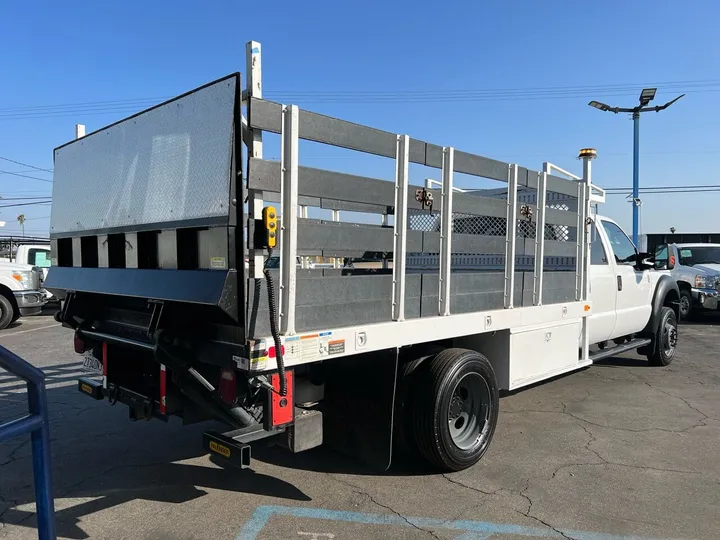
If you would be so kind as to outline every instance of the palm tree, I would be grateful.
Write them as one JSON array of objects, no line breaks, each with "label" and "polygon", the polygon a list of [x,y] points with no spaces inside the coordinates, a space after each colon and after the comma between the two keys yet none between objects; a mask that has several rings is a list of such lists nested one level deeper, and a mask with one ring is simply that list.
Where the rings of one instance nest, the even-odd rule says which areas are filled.
[{"label": "palm tree", "polygon": [[24,238],[25,235],[24,228],[25,218],[24,214],[20,214],[17,218],[18,223],[21,225],[22,229],[22,234]]}]

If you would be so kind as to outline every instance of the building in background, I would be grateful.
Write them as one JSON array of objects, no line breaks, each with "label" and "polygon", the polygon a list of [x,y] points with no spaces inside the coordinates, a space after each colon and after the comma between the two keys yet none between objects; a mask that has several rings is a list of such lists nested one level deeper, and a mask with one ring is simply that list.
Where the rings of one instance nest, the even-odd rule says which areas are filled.
[{"label": "building in background", "polygon": [[640,251],[653,253],[656,247],[661,244],[678,243],[720,243],[720,231],[714,232],[678,232],[677,230],[673,232],[651,233],[640,235],[639,240],[639,247]]}]

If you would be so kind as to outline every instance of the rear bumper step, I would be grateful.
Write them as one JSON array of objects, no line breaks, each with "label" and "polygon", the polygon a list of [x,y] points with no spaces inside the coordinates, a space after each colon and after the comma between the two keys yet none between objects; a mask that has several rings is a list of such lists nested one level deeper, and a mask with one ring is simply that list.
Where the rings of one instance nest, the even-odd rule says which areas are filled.
[{"label": "rear bumper step", "polygon": [[83,377],[78,380],[78,390],[83,393],[91,397],[96,400],[100,400],[104,399],[104,395],[102,383],[89,378]]},{"label": "rear bumper step", "polygon": [[207,432],[203,434],[203,446],[210,454],[218,457],[242,469],[249,468],[251,460],[251,449],[250,445],[242,442],[237,442],[232,438],[217,432]]}]

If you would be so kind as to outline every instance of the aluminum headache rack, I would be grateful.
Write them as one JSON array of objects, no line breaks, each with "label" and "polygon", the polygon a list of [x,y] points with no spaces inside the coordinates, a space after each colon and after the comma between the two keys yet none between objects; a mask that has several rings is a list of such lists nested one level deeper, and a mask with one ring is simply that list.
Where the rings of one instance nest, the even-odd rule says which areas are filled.
[{"label": "aluminum headache rack", "polygon": [[[219,324],[225,329],[209,334],[226,343],[255,349],[248,369],[275,369],[266,284],[262,270],[268,257],[262,213],[270,205],[279,207],[279,244],[272,253],[280,262],[267,272],[279,282],[277,318],[287,365],[447,338],[562,321],[585,326],[589,314],[587,268],[590,201],[598,201],[601,193],[591,185],[591,152],[585,153],[582,180],[554,175],[551,166],[538,171],[308,111],[263,99],[261,45],[249,42],[244,90],[237,72],[55,149],[51,242],[53,262],[46,285],[50,291],[70,291],[76,310],[90,313],[99,303],[82,304],[87,295],[148,301],[149,329],[157,327],[156,302],[165,303],[161,321],[180,320],[190,332],[196,325]],[[382,179],[302,166],[301,139],[394,160],[394,179]],[[263,158],[264,133],[280,135],[280,161]],[[374,269],[340,263],[369,253],[384,254]],[[437,189],[411,180],[418,165],[435,171]],[[500,182],[500,190],[467,189],[469,178]],[[334,261],[325,268],[308,268],[307,258],[317,256]]]}]

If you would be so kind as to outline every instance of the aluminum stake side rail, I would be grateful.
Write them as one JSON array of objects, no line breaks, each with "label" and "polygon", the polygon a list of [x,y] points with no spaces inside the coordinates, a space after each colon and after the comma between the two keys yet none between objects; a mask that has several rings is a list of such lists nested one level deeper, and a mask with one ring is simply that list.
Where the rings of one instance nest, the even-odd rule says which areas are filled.
[{"label": "aluminum stake side rail", "polygon": [[[608,273],[617,270],[609,224],[591,213],[591,204],[604,202],[604,192],[592,184],[591,165],[595,150],[582,149],[583,173],[578,177],[548,163],[539,171],[327,116],[263,99],[261,44],[249,42],[245,75],[232,74],[55,149],[51,235],[52,263],[45,287],[66,300],[56,318],[74,331],[74,349],[84,356],[88,376],[79,381],[79,390],[96,399],[127,404],[131,420],[180,416],[186,424],[212,419],[226,423],[229,431],[204,434],[208,451],[243,468],[250,464],[250,443],[272,436],[296,453],[325,443],[380,468],[389,467],[394,451],[418,453],[435,467],[454,471],[470,467],[487,451],[497,422],[499,390],[520,388],[589,365],[594,358],[589,345],[614,338],[626,350],[643,347],[651,361],[667,361],[677,336],[663,308],[672,296],[656,279],[626,279],[623,313],[616,310],[614,289],[599,297],[601,310],[590,296],[592,233],[604,247]],[[372,155],[392,160],[394,180],[301,166],[307,141],[337,147],[353,156]],[[648,271],[639,253],[622,255],[635,269],[617,268],[619,284],[623,273]],[[264,159],[264,152],[281,155],[279,160]]]}]

